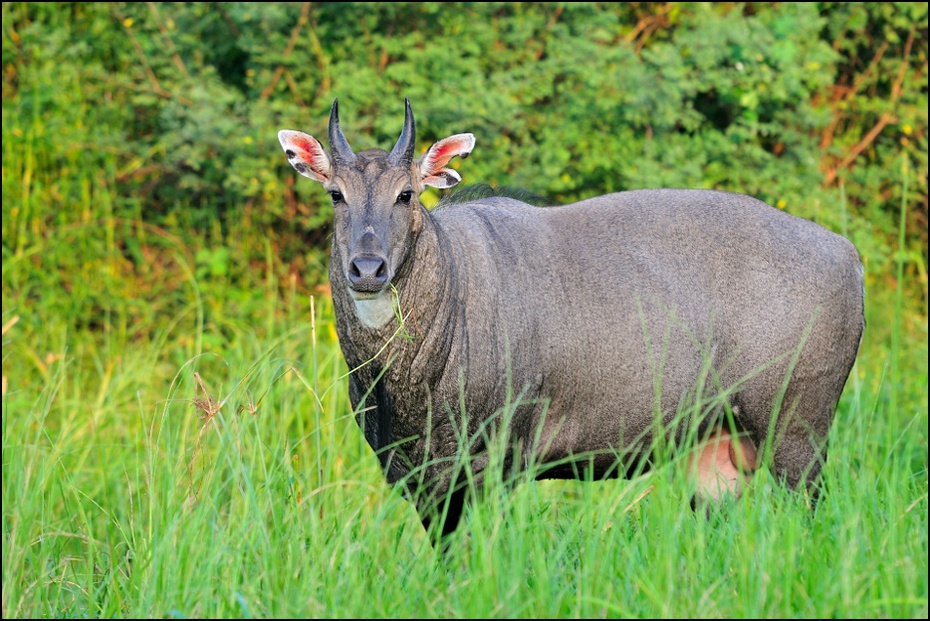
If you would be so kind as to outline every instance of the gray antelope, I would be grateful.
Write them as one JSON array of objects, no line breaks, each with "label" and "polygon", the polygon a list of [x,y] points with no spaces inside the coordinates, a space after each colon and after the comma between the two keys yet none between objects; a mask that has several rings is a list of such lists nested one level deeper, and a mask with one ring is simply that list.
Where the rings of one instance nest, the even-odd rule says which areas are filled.
[{"label": "gray antelope", "polygon": [[[742,194],[705,190],[659,189],[618,192],[562,206],[538,207],[505,196],[486,196],[427,210],[418,200],[425,187],[450,188],[462,180],[447,162],[471,153],[476,139],[468,132],[439,140],[417,158],[414,114],[407,100],[403,128],[392,150],[353,151],[341,130],[336,99],[329,118],[329,152],[314,136],[282,129],[278,137],[290,164],[302,175],[320,182],[333,200],[334,228],[329,271],[339,342],[350,371],[349,394],[359,424],[391,484],[404,484],[427,530],[439,538],[455,530],[468,497],[480,489],[490,463],[511,473],[531,472],[538,478],[608,478],[642,472],[653,462],[658,440],[673,448],[692,440],[682,462],[694,478],[697,498],[710,502],[726,494],[737,494],[763,462],[791,488],[814,486],[826,458],[828,433],[864,329],[862,264],[852,243],[826,229]],[[490,458],[492,442],[503,437],[501,458]],[[470,468],[478,485],[465,486],[464,467]]]}]

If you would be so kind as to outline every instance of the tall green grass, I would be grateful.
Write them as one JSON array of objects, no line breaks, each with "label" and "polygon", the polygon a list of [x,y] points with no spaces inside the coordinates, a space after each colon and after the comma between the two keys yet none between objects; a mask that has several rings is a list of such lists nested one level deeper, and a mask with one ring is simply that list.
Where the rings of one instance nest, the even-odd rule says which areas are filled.
[{"label": "tall green grass", "polygon": [[[183,357],[185,334],[160,335],[144,346],[110,344],[120,361],[109,360],[102,347],[70,351],[67,325],[51,326],[47,336],[20,337],[18,323],[4,334],[3,459],[3,616],[336,617],[667,616],[728,617],[925,616],[927,608],[927,473],[926,365],[906,365],[897,412],[890,412],[885,353],[875,345],[864,349],[841,403],[824,477],[827,493],[813,512],[803,498],[762,479],[740,501],[706,517],[687,508],[688,488],[668,465],[631,481],[527,483],[511,487],[492,482],[484,502],[471,509],[444,557],[433,550],[411,506],[383,482],[376,459],[365,446],[345,397],[344,366],[330,335],[331,308],[320,301],[311,330],[308,306],[301,303],[294,328],[281,316],[276,337],[261,336],[243,320],[230,326],[223,352],[189,357],[172,371],[158,361]],[[926,360],[926,343],[904,340],[912,361]],[[49,360],[43,373],[29,359]]]},{"label": "tall green grass", "polygon": [[[67,158],[44,162],[39,120],[33,136],[16,135],[3,124],[3,180],[2,607],[3,617],[670,617],[927,617],[927,319],[902,305],[886,274],[867,273],[867,336],[838,408],[820,503],[812,510],[806,499],[761,477],[741,499],[705,516],[688,509],[689,488],[672,463],[629,481],[490,483],[483,502],[471,508],[443,555],[432,548],[411,505],[384,483],[380,468],[353,419],[328,297],[300,292],[259,231],[235,236],[216,230],[183,233],[144,227],[135,218],[117,217],[114,167],[85,168]],[[234,280],[222,266],[249,256],[245,276]]]}]

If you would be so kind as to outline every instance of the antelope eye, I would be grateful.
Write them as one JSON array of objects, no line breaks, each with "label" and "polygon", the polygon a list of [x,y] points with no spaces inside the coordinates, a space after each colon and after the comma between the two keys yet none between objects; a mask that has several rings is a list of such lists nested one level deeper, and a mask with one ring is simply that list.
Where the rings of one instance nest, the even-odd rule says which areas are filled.
[{"label": "antelope eye", "polygon": [[328,192],[330,195],[334,204],[341,202],[345,199],[342,193],[336,190]]},{"label": "antelope eye", "polygon": [[398,201],[404,203],[409,203],[412,198],[412,191],[407,190],[402,192],[398,196]]}]

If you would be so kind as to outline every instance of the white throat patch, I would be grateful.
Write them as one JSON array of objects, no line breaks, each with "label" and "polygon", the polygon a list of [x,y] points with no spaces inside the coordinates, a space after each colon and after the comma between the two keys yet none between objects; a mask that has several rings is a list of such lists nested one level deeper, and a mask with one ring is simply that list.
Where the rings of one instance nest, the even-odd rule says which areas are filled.
[{"label": "white throat patch", "polygon": [[392,296],[390,291],[383,291],[371,298],[353,298],[357,318],[367,327],[373,329],[377,329],[386,325],[394,316],[394,311],[392,305]]}]

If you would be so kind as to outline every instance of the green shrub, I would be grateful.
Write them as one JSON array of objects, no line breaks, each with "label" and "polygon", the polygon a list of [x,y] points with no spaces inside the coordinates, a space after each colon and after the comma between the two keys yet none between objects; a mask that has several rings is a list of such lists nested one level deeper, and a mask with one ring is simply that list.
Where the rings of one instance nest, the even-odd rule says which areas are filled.
[{"label": "green shrub", "polygon": [[[71,179],[93,173],[119,195],[111,214],[181,231],[222,224],[216,244],[250,226],[274,233],[275,249],[298,262],[305,250],[325,252],[331,210],[313,184],[295,184],[277,149],[275,130],[293,126],[325,137],[326,114],[334,96],[341,97],[347,135],[355,149],[390,145],[400,129],[403,97],[410,96],[418,116],[420,145],[459,131],[477,135],[475,157],[462,166],[467,181],[521,187],[561,203],[606,192],[649,186],[710,187],[747,193],[848,234],[861,249],[872,274],[887,273],[893,260],[902,164],[909,170],[908,249],[911,297],[926,299],[927,127],[927,3],[641,3],[604,5],[593,3],[166,3],[5,3],[3,9],[4,125],[4,257],[31,244],[26,233],[99,217],[104,207],[93,202],[89,216],[67,208],[86,190]],[[260,242],[248,239],[249,252],[261,252]]]}]

